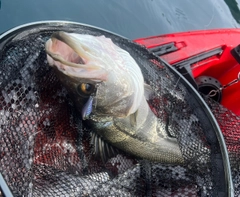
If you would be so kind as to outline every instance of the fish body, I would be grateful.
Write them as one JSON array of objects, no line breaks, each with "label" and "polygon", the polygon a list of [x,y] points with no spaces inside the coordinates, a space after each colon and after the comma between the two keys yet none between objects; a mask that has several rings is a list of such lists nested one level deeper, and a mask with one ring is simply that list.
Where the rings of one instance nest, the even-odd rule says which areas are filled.
[{"label": "fish body", "polygon": [[[158,119],[151,110],[147,102],[147,95],[143,76],[141,70],[135,61],[128,52],[114,44],[111,39],[101,36],[97,36],[60,32],[56,32],[52,36],[46,43],[46,49],[49,65],[54,67],[59,78],[68,90],[75,102],[76,107],[82,115],[83,120],[85,120],[91,128],[100,138],[121,150],[140,158],[165,163],[183,163],[184,161],[176,139],[169,136],[165,130],[161,127]],[[99,144],[98,139],[95,139],[94,145]],[[103,146],[97,146],[101,149]]]}]

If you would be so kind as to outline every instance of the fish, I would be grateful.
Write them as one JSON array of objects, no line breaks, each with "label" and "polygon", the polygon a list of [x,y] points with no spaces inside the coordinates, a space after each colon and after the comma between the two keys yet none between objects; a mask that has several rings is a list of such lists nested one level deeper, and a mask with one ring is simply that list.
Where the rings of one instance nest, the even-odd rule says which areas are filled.
[{"label": "fish", "polygon": [[158,119],[149,106],[148,100],[152,93],[151,87],[144,82],[144,78],[141,70],[139,66],[132,56],[125,50],[115,44],[111,39],[103,35],[97,36],[85,34],[62,32],[64,31],[55,31],[45,43],[48,65],[54,68],[56,74],[67,90],[74,101],[75,106],[81,115],[83,120],[90,128],[94,133],[92,141],[95,150],[104,161],[114,152],[111,146],[128,154],[140,159],[164,163],[179,164],[184,164],[184,159],[176,138],[168,135],[167,131],[161,125]]}]

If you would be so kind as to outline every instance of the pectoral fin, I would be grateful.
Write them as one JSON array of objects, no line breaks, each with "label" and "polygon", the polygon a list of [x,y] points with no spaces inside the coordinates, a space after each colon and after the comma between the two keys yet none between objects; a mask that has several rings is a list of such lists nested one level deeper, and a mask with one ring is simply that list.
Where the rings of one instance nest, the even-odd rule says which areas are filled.
[{"label": "pectoral fin", "polygon": [[136,127],[137,125],[137,119],[138,111],[136,111],[136,112],[130,115],[130,123],[132,127]]},{"label": "pectoral fin", "polygon": [[152,97],[152,95],[154,92],[151,86],[147,84],[144,84],[144,95],[147,101],[148,100]]},{"label": "pectoral fin", "polygon": [[88,119],[92,111],[93,105],[93,98],[91,95],[88,100],[84,106],[82,110],[82,119],[84,120]]}]

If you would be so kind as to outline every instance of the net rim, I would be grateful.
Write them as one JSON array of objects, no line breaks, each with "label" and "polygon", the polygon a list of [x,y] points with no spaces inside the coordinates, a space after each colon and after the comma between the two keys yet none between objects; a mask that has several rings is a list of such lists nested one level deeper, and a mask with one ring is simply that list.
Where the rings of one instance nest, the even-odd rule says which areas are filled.
[{"label": "net rim", "polygon": [[75,21],[61,20],[41,20],[43,21],[39,21],[27,23],[11,28],[8,30],[0,34],[0,40],[6,36],[12,33],[17,33],[18,30],[24,30],[26,28],[30,28],[34,26],[43,25],[49,25],[55,23],[55,24],[60,26],[63,25],[71,24],[74,25],[78,25],[87,27],[103,31],[114,35],[125,39],[129,39],[121,35],[108,30],[91,25],[83,23],[73,22]]}]

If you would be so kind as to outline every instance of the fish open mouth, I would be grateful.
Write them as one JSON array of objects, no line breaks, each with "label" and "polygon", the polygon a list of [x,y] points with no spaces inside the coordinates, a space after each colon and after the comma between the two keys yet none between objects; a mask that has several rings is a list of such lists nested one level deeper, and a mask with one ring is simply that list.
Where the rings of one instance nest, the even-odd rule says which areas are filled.
[{"label": "fish open mouth", "polygon": [[47,54],[54,60],[63,64],[67,66],[75,67],[79,67],[81,65],[85,64],[85,62],[83,58],[74,50],[73,41],[68,38],[67,34],[63,32],[56,32],[50,37],[52,38],[48,40],[45,47],[46,49]]},{"label": "fish open mouth", "polygon": [[[88,46],[83,42],[73,33],[68,33],[61,31],[52,34],[51,38],[47,41],[45,45],[45,49],[47,54],[47,59],[50,66],[55,66],[58,70],[71,77],[83,78],[98,82],[107,80],[108,72],[105,68],[104,65],[99,57],[96,58],[92,53],[92,49],[91,46]],[[92,39],[89,36],[88,39]]]}]

